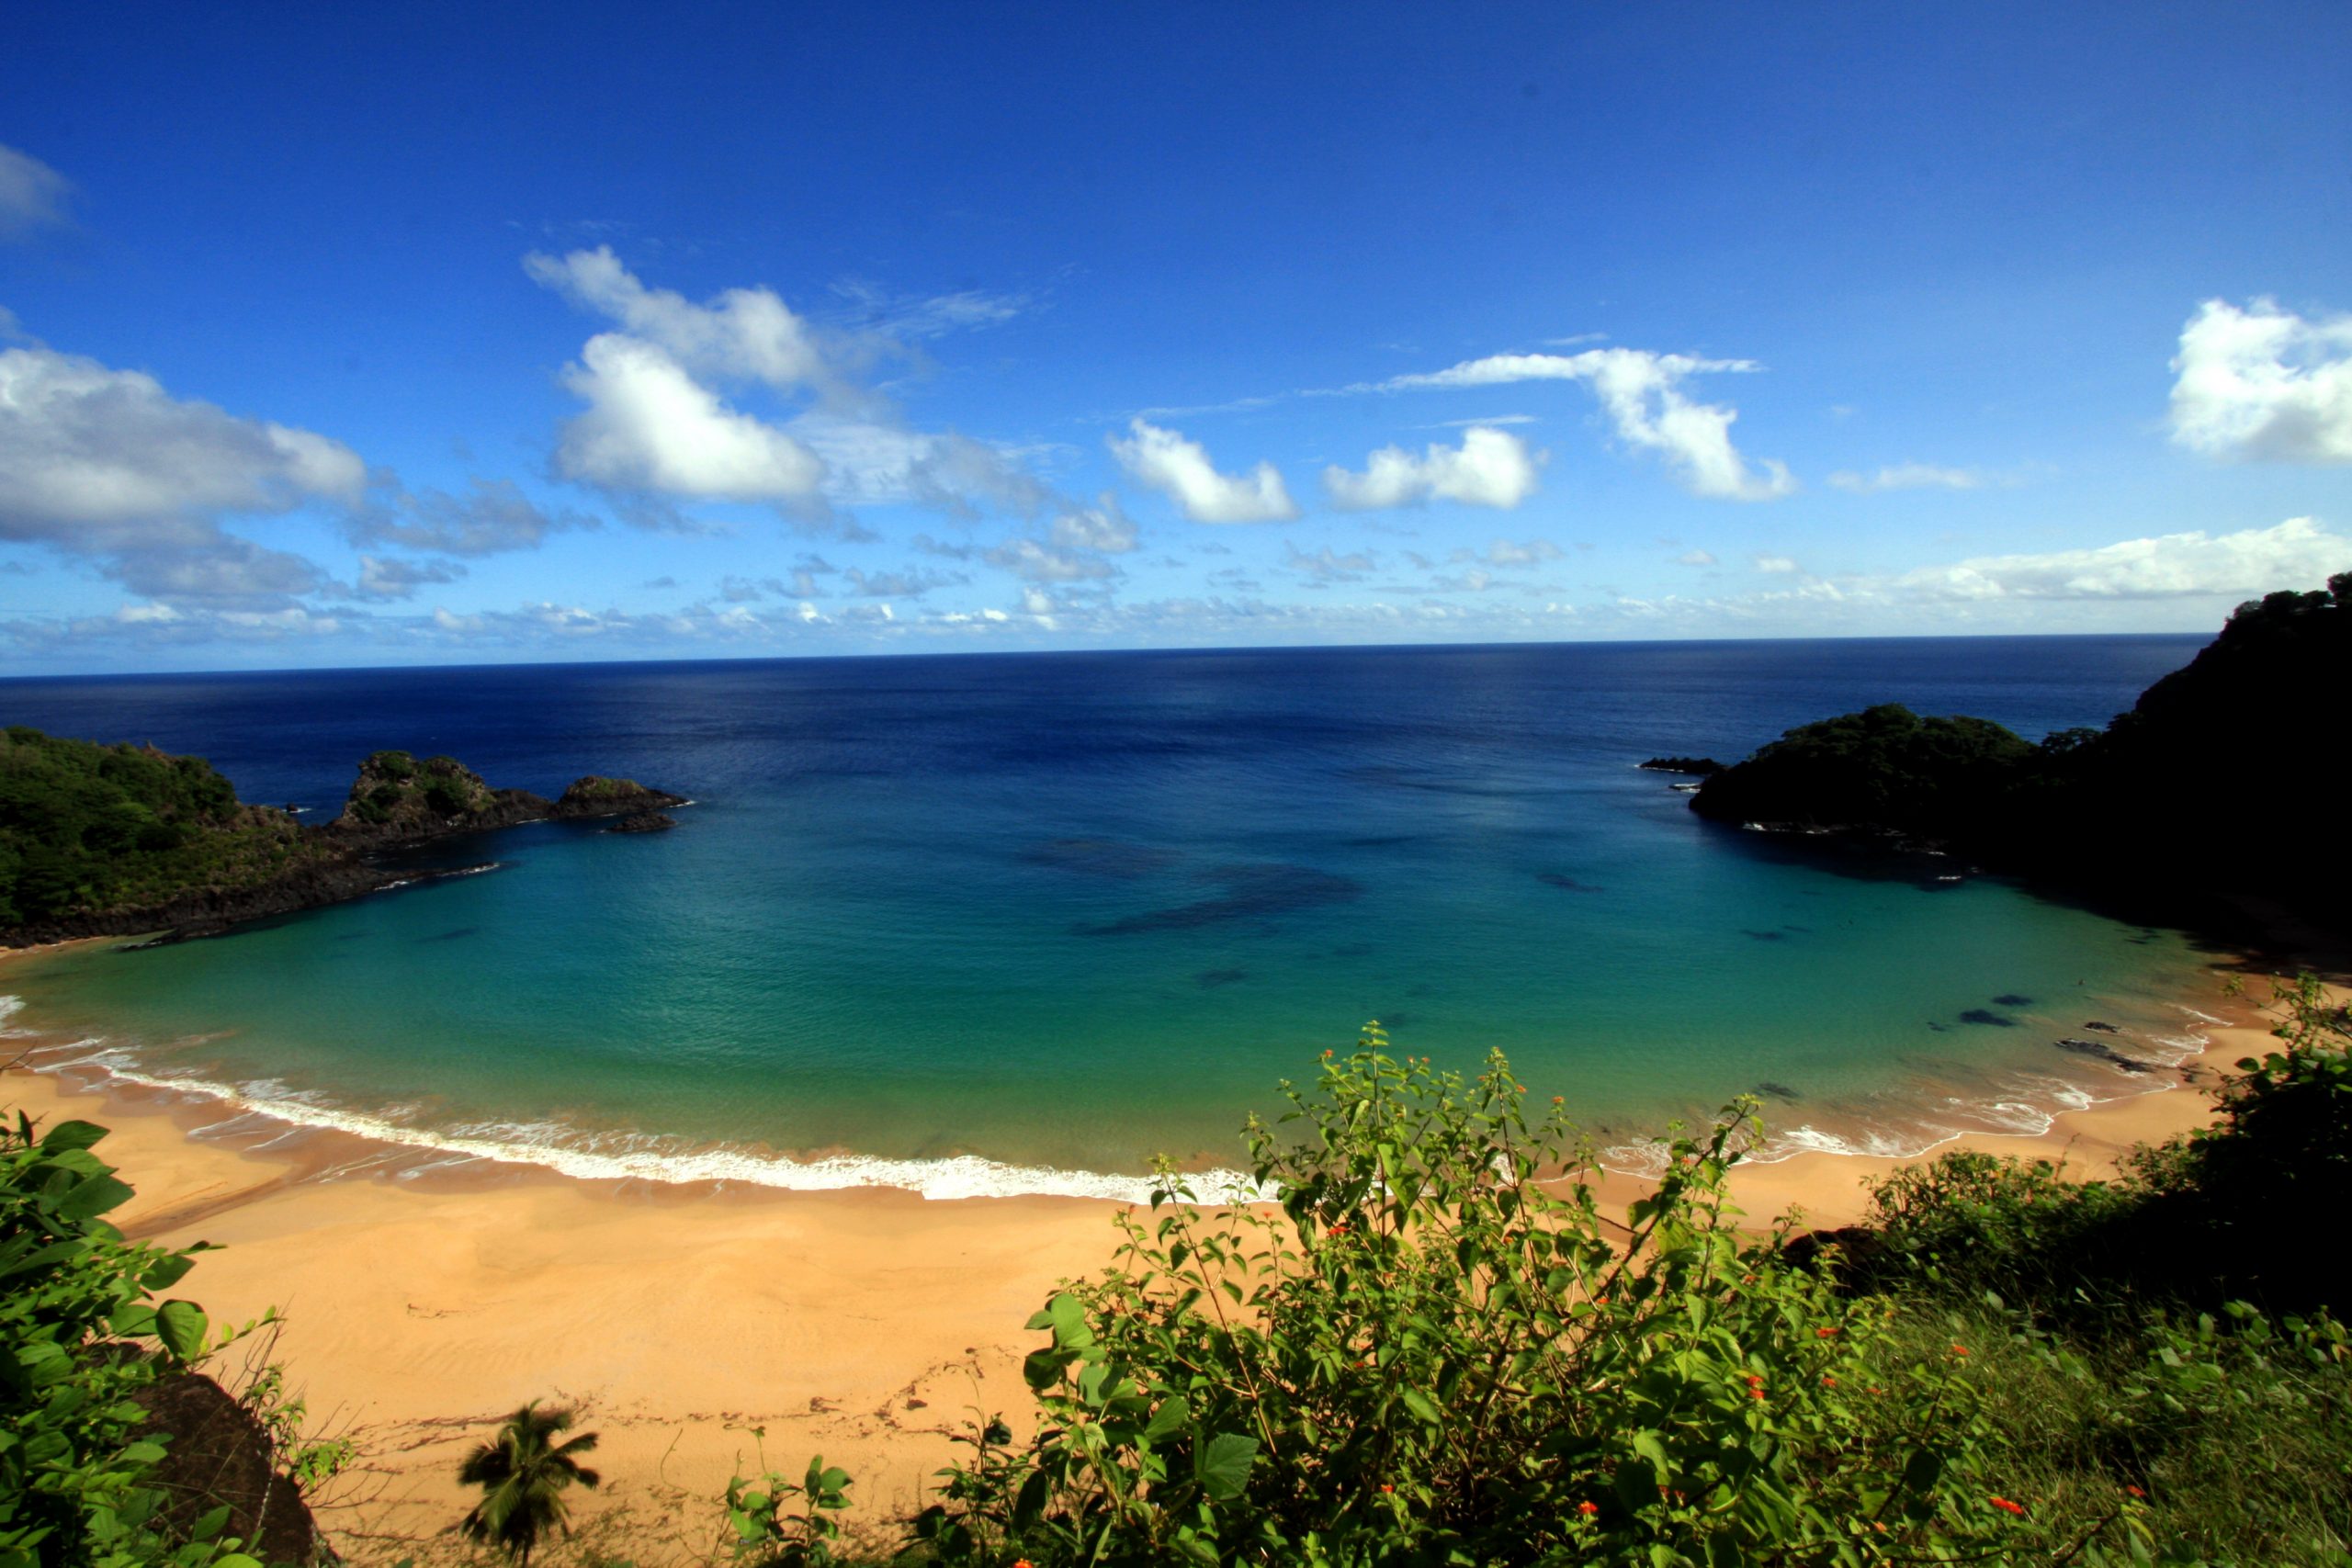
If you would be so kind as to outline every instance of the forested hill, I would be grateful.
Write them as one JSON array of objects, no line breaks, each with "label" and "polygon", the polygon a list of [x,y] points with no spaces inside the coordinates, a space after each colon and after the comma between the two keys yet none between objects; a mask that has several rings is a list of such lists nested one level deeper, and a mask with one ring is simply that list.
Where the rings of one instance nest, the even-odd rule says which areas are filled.
[{"label": "forested hill", "polygon": [[2061,731],[2034,745],[1987,719],[1923,717],[1892,704],[1802,727],[1708,779],[1692,798],[1692,809],[1716,820],[1933,841],[2008,870],[2194,893],[2245,893],[2277,898],[2342,926],[2346,914],[2313,885],[2311,861],[2267,851],[2269,824],[2307,815],[2327,792],[2327,762],[2352,678],[2352,571],[2331,577],[2326,592],[2279,592],[2243,605],[2188,665],[2159,681],[2104,728]]},{"label": "forested hill", "polygon": [[200,758],[169,755],[151,746],[107,745],[49,736],[27,727],[12,727],[0,735],[0,928],[45,921],[74,910],[161,905],[194,888],[232,889],[259,886],[324,852],[305,840],[292,817],[280,809],[241,805],[230,782]]}]

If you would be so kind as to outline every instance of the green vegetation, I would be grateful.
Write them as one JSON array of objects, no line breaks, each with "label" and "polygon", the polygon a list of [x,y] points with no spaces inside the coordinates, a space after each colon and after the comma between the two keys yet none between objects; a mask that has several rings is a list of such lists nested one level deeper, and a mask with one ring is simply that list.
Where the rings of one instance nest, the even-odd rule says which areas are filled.
[{"label": "green vegetation", "polygon": [[316,855],[287,814],[238,805],[232,784],[199,758],[169,756],[150,747],[99,744],[50,737],[27,727],[12,727],[0,735],[0,928],[84,911],[153,907],[196,890],[254,886]]},{"label": "green vegetation", "polygon": [[2052,1168],[1957,1153],[1878,1185],[1872,1228],[1841,1235],[1851,1252],[1741,1228],[1724,1179],[1757,1128],[1744,1102],[1702,1136],[1677,1140],[1658,1189],[1615,1224],[1593,1195],[1591,1154],[1554,1109],[1537,1115],[1499,1057],[1474,1082],[1390,1055],[1376,1026],[1272,1127],[1250,1127],[1256,1179],[1281,1195],[1280,1207],[1202,1209],[1166,1169],[1148,1224],[1122,1217],[1119,1253],[1100,1279],[1066,1284],[1030,1323],[1046,1340],[1028,1359],[1035,1436],[995,1416],[976,1420],[934,1505],[861,1557],[840,1546],[848,1476],[813,1461],[801,1483],[737,1481],[726,1499],[736,1554],[752,1563],[1158,1564],[1854,1564],[1943,1562],[2346,1564],[2352,1541],[2352,1348],[2339,1322],[2341,1270],[2281,1267],[2235,1206],[2300,1204],[2281,1223],[2306,1258],[2352,1193],[2346,1023],[2309,984],[2283,995],[2282,1050],[2244,1066],[2211,1132],[2143,1153],[2127,1180],[2073,1184]]},{"label": "green vegetation", "polygon": [[496,798],[481,778],[451,757],[438,755],[420,762],[405,750],[377,751],[363,761],[345,809],[345,822],[368,828],[401,829],[436,827],[450,819],[481,813],[495,806]]},{"label": "green vegetation", "polygon": [[462,1519],[459,1529],[469,1540],[493,1547],[526,1568],[535,1547],[549,1536],[569,1533],[568,1509],[562,1494],[575,1483],[592,1491],[601,1483],[598,1472],[581,1465],[575,1456],[595,1448],[598,1434],[587,1433],[560,1443],[553,1440],[572,1427],[575,1416],[570,1409],[540,1409],[536,1400],[513,1413],[492,1439],[477,1447],[462,1462],[457,1478],[463,1484],[481,1487],[484,1496]]},{"label": "green vegetation", "polygon": [[40,1133],[22,1115],[0,1133],[0,1568],[127,1568],[135,1563],[177,1568],[258,1568],[220,1534],[229,1508],[211,1509],[183,1533],[165,1519],[168,1496],[153,1480],[167,1451],[168,1437],[142,1429],[147,1413],[135,1398],[164,1375],[187,1368],[207,1351],[209,1327],[205,1313],[187,1300],[153,1301],[193,1266],[191,1255],[127,1242],[102,1218],[132,1192],[91,1150],[105,1130],[84,1122],[63,1122]]},{"label": "green vegetation", "polygon": [[1714,819],[1876,829],[1941,840],[1988,863],[2117,886],[2256,893],[2284,901],[2340,928],[2346,906],[2301,858],[2245,856],[2230,832],[2184,830],[2202,822],[2255,822],[2301,808],[2302,754],[2291,741],[2337,708],[2352,681],[2352,571],[2331,577],[2326,592],[2279,592],[2243,605],[2192,662],[2154,684],[2104,728],[2059,731],[2034,747],[1987,720],[1921,718],[1892,705],[1803,727],[1707,780],[1692,799],[1693,809]]},{"label": "green vegetation", "polygon": [[2016,788],[2036,750],[2011,731],[1991,721],[1966,717],[1921,717],[1900,705],[1883,705],[1795,728],[1741,763],[1710,776],[1694,799],[1694,807],[1707,815],[1729,819],[1827,825],[1865,824],[1938,838],[1963,837],[1984,826],[1986,808]]}]

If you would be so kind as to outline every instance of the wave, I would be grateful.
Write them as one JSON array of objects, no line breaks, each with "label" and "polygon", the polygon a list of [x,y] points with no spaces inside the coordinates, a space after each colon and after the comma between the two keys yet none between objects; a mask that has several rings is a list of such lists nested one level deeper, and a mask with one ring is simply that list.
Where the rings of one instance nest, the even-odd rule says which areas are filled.
[{"label": "wave", "polygon": [[[272,1077],[229,1084],[195,1076],[146,1070],[129,1048],[102,1039],[85,1039],[41,1050],[36,1070],[96,1072],[107,1081],[207,1100],[231,1109],[233,1113],[190,1134],[216,1140],[254,1131],[252,1121],[281,1122],[287,1131],[251,1146],[261,1149],[303,1129],[337,1132],[392,1149],[450,1156],[406,1163],[391,1174],[400,1180],[472,1161],[536,1166],[582,1180],[641,1180],[664,1184],[731,1183],[804,1192],[885,1187],[910,1191],[931,1201],[1046,1195],[1148,1204],[1156,1184],[1151,1177],[1006,1163],[971,1155],[928,1159],[846,1155],[798,1159],[726,1145],[699,1145],[665,1134],[594,1132],[553,1121],[461,1122],[446,1128],[415,1124],[419,1106],[392,1106],[373,1113],[346,1108]],[[1238,1170],[1215,1169],[1185,1176],[1196,1198],[1206,1202],[1267,1201],[1273,1196]],[[0,1025],[22,1008],[20,998],[0,996]],[[346,1162],[336,1172],[358,1171],[385,1163],[380,1157]]]},{"label": "wave", "polygon": [[[928,1200],[1049,1196],[1148,1203],[1156,1182],[1148,1176],[1008,1163],[976,1155],[919,1159],[849,1154],[797,1159],[726,1145],[698,1145],[671,1134],[590,1130],[560,1122],[478,1122],[438,1127],[423,1124],[424,1107],[396,1104],[372,1112],[353,1110],[272,1077],[231,1084],[189,1074],[147,1071],[128,1047],[102,1039],[84,1039],[38,1050],[37,1071],[96,1071],[114,1082],[209,1100],[233,1111],[193,1137],[243,1136],[255,1121],[281,1122],[287,1131],[248,1147],[265,1148],[303,1129],[339,1132],[384,1147],[388,1153],[336,1167],[337,1174],[383,1167],[393,1150],[447,1157],[406,1160],[391,1174],[398,1180],[470,1162],[537,1166],[581,1179],[746,1185],[804,1192],[880,1187],[911,1191]],[[2093,1067],[2095,1081],[2018,1070],[1993,1087],[1990,1096],[1921,1095],[1916,1111],[1859,1113],[1839,1129],[1807,1122],[1770,1130],[1743,1163],[1775,1164],[1804,1155],[1915,1159],[1972,1134],[2044,1136],[2061,1113],[2175,1088],[2112,1063]],[[2211,1044],[2205,1035],[2134,1032],[2116,1040],[2148,1066],[2177,1066]],[[1270,1202],[1276,1196],[1239,1170],[1219,1168],[1186,1175],[1195,1198],[1205,1202]],[[1655,1177],[1667,1168],[1668,1141],[1652,1139],[1609,1145],[1598,1153],[1602,1168],[1630,1177]],[[24,1006],[20,998],[0,994],[0,1035],[23,1037],[31,1032],[7,1026]],[[2222,1022],[2182,1004],[2174,1007],[2203,1022]]]},{"label": "wave", "polygon": [[[2174,1089],[2177,1084],[2151,1078],[2150,1067],[2176,1067],[2208,1049],[2211,1041],[2205,1034],[2143,1034],[2135,1032],[2119,1043],[2135,1046],[2120,1060],[2085,1067],[2096,1076],[2085,1080],[2017,1069],[1991,1088],[1989,1095],[1920,1095],[1915,1101],[1922,1110],[1891,1113],[1859,1111],[1842,1131],[1807,1123],[1769,1130],[1762,1141],[1742,1156],[1742,1164],[1776,1164],[1804,1154],[1915,1160],[1972,1134],[2037,1137],[2051,1134],[2060,1114]],[[1668,1167],[1668,1140],[1652,1139],[1611,1145],[1599,1152],[1602,1168],[1630,1177],[1656,1177]],[[2203,1021],[2220,1025],[2223,1021],[2173,1003]]]}]

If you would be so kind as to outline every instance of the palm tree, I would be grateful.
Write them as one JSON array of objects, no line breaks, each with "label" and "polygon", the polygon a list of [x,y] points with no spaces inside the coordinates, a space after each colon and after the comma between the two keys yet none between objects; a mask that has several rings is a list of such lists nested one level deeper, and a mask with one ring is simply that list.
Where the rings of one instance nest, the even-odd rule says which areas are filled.
[{"label": "palm tree", "polygon": [[601,1477],[572,1456],[595,1448],[598,1435],[590,1432],[557,1445],[552,1439],[573,1426],[574,1413],[569,1409],[541,1410],[534,1400],[510,1416],[492,1438],[477,1448],[463,1462],[458,1474],[461,1483],[483,1488],[483,1497],[459,1524],[460,1531],[473,1540],[499,1548],[526,1568],[533,1548],[548,1534],[570,1531],[562,1493],[575,1482],[593,1491]]}]

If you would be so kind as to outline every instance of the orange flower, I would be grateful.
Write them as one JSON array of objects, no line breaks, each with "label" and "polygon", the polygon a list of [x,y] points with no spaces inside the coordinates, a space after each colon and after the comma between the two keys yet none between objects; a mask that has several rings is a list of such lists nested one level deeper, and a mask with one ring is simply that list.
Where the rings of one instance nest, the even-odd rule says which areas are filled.
[{"label": "orange flower", "polygon": [[1551,1102],[1555,1105],[1560,1105],[1564,1104],[1564,1097],[1560,1096],[1553,1096]]},{"label": "orange flower", "polygon": [[1965,1357],[1970,1354],[1969,1348],[1962,1345],[1954,1344],[1951,1348],[1952,1353],[1957,1356]]},{"label": "orange flower", "polygon": [[1385,1494],[1393,1494],[1394,1490],[1393,1484],[1385,1483],[1382,1483],[1380,1490]]},{"label": "orange flower", "polygon": [[2020,1517],[2026,1517],[2027,1510],[2020,1505],[2006,1498],[1996,1495],[1989,1499],[1991,1506]]},{"label": "orange flower", "polygon": [[1821,1379],[1822,1385],[1826,1387],[1837,1387],[1837,1381],[1833,1376],[1824,1375]]},{"label": "orange flower", "polygon": [[1577,1512],[1584,1517],[1589,1517],[1597,1515],[1600,1510],[1598,1505],[1589,1500],[1584,1500],[1577,1505]]},{"label": "orange flower", "polygon": [[2136,1499],[2145,1498],[2146,1494],[2137,1485],[2127,1484],[2124,1489],[2128,1495]]},{"label": "orange flower", "polygon": [[1751,1386],[1749,1392],[1752,1398],[1761,1401],[1767,1397],[1765,1391],[1759,1386]]},{"label": "orange flower", "polygon": [[1832,1325],[1817,1327],[1815,1332],[1817,1338],[1826,1338],[1837,1336],[1841,1331],[1838,1327]]}]

